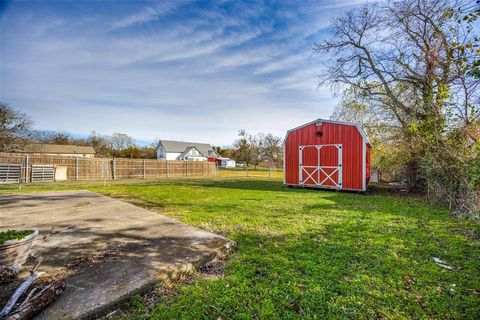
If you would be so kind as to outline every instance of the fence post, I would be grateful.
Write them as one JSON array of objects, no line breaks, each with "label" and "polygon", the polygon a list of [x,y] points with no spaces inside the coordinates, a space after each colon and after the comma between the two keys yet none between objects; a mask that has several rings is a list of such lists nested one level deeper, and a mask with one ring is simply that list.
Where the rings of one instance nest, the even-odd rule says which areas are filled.
[{"label": "fence post", "polygon": [[166,177],[169,177],[169,167],[168,162],[169,164],[168,160],[164,160],[166,161]]},{"label": "fence post", "polygon": [[24,167],[25,180],[24,180],[26,184],[28,181],[28,171],[29,159],[29,155],[27,154],[25,154]]},{"label": "fence post", "polygon": [[116,178],[116,160],[117,159],[113,158],[112,163],[113,168],[112,175],[112,179],[115,180]]},{"label": "fence post", "polygon": [[185,176],[188,176],[188,161],[189,160],[185,161]]},{"label": "fence post", "polygon": [[75,159],[75,180],[79,180],[78,171],[78,156],[76,156]]},{"label": "fence post", "polygon": [[102,175],[103,185],[106,186],[106,177],[105,162],[106,161],[102,160],[101,165],[101,171]]},{"label": "fence post", "polygon": [[146,179],[146,161],[147,160],[143,159],[143,179]]}]

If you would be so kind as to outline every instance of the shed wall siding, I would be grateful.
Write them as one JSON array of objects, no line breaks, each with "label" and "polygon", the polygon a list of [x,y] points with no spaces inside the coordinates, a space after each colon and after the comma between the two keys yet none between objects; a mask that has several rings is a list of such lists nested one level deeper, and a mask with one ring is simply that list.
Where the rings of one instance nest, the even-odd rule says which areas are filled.
[{"label": "shed wall siding", "polygon": [[[299,179],[299,161],[298,156],[299,146],[304,145],[337,144],[342,144],[343,152],[343,189],[363,190],[363,181],[362,177],[363,169],[363,137],[355,126],[324,122],[320,127],[313,124],[297,129],[289,133],[285,143],[285,184],[298,185]],[[329,162],[334,161],[335,155],[324,156],[324,161]],[[317,137],[316,132],[319,130],[323,132],[322,137]]]}]

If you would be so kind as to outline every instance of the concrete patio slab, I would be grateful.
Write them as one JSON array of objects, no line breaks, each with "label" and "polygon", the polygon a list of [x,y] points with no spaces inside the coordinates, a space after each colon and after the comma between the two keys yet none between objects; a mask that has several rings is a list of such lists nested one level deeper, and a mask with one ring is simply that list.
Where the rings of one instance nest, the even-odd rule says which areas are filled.
[{"label": "concrete patio slab", "polygon": [[[27,194],[6,195],[0,196],[0,229],[23,228],[38,228],[40,233],[35,242],[34,249],[43,260],[38,270],[46,272],[48,276],[59,275],[66,277],[67,287],[60,298],[39,315],[37,319],[71,319],[95,317],[135,293],[154,285],[158,280],[179,272],[187,272],[214,260],[218,256],[223,255],[233,246],[233,242],[225,238],[182,223],[154,212],[117,200],[86,191],[70,191]],[[43,242],[44,237],[53,227],[55,231]]]}]

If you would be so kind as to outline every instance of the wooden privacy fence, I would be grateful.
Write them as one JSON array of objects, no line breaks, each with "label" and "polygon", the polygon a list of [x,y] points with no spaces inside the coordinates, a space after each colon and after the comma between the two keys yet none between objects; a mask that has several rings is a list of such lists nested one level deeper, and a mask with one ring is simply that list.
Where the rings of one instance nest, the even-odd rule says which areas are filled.
[{"label": "wooden privacy fence", "polygon": [[[0,183],[17,182],[31,182],[38,178],[38,168],[42,167],[42,171],[41,181],[68,180],[105,180],[128,179],[155,179],[165,177],[207,175],[217,174],[217,169],[215,163],[202,161],[173,161],[149,159],[95,158],[52,156],[34,154],[0,153]],[[54,167],[54,175],[44,168]]]}]

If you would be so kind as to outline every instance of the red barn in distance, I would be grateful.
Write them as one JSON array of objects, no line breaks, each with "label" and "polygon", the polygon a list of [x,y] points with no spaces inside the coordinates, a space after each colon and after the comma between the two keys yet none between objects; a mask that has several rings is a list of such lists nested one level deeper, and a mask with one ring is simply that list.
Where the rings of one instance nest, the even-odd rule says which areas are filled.
[{"label": "red barn in distance", "polygon": [[339,190],[365,191],[370,178],[370,144],[367,136],[361,126],[356,123],[318,119],[288,131],[283,143],[284,153],[284,185],[290,186],[320,188],[327,188]]}]

